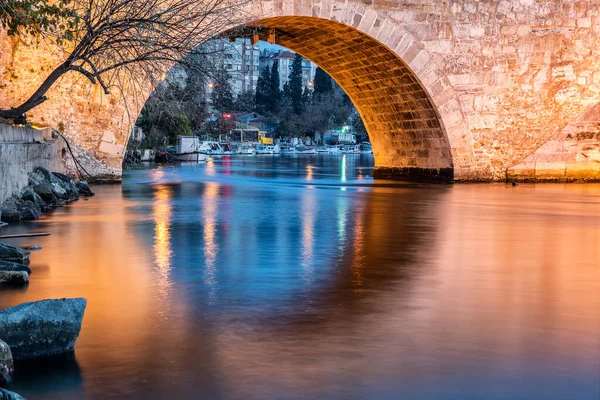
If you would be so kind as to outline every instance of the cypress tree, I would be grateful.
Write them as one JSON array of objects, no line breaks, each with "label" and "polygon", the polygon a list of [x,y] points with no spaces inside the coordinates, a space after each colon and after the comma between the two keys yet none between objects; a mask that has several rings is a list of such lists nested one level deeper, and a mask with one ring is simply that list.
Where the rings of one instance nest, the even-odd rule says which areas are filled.
[{"label": "cypress tree", "polygon": [[314,92],[315,96],[320,97],[329,93],[333,92],[333,86],[331,77],[323,70],[319,67],[317,67],[315,74],[314,88]]},{"label": "cypress tree", "polygon": [[214,79],[214,86],[211,94],[211,98],[214,108],[221,113],[229,111],[232,111],[234,102],[233,92],[229,81],[230,75],[224,67],[216,71]]},{"label": "cypress tree", "polygon": [[272,111],[277,112],[279,108],[279,103],[281,99],[280,79],[279,72],[279,62],[276,60],[273,64],[270,75],[270,88],[272,103]]},{"label": "cypress tree", "polygon": [[255,102],[259,112],[264,113],[271,112],[273,108],[272,104],[271,87],[271,75],[268,65],[262,70],[257,82],[255,97]]},{"label": "cypress tree", "polygon": [[302,112],[303,106],[302,102],[303,98],[302,71],[302,63],[303,57],[297,53],[292,64],[292,70],[290,74],[289,83],[289,94],[292,104],[293,109],[295,114],[300,115]]}]

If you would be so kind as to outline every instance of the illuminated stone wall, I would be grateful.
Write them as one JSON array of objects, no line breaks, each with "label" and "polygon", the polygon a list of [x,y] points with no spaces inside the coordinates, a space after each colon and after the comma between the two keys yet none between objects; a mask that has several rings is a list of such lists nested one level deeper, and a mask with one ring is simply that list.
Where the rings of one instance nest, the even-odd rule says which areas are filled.
[{"label": "illuminated stone wall", "polygon": [[[343,2],[321,0],[271,1],[261,0],[248,5],[248,24],[277,28],[279,43],[310,58],[331,74],[351,97],[363,117],[373,141],[377,169],[382,176],[397,175],[404,177],[442,179],[449,174],[458,180],[503,180],[508,176],[513,178],[600,179],[597,163],[598,135],[590,135],[594,119],[586,113],[600,101],[600,3],[594,0],[573,1],[527,0],[453,1],[445,2],[430,0]],[[107,177],[120,175],[120,163],[130,127],[147,93],[138,93],[137,101],[133,101],[131,94],[106,96],[79,76],[71,76],[49,93],[50,100],[31,114],[39,124],[63,124],[67,135],[84,151],[95,157]],[[0,105],[14,104],[25,97],[55,62],[49,52],[0,38]],[[556,166],[563,162],[569,164],[569,172]]]}]

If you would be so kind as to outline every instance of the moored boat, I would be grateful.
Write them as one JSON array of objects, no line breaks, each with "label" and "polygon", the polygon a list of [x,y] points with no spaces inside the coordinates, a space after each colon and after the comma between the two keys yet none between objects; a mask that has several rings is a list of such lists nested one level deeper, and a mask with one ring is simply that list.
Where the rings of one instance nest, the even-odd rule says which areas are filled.
[{"label": "moored boat", "polygon": [[200,142],[198,137],[192,136],[177,136],[177,145],[168,149],[168,150],[175,160],[179,161],[183,161],[200,162],[206,160],[206,155],[199,151],[200,146]]}]

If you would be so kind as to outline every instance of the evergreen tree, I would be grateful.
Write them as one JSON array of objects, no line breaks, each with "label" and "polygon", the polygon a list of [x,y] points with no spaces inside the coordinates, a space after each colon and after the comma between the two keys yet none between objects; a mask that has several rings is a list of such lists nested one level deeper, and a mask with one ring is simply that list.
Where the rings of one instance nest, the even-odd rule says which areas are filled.
[{"label": "evergreen tree", "polygon": [[314,88],[314,93],[316,97],[321,97],[332,92],[333,92],[333,86],[331,77],[323,70],[318,66],[315,73]]},{"label": "evergreen tree", "polygon": [[213,90],[211,94],[211,100],[214,108],[221,113],[232,111],[234,104],[234,98],[231,86],[229,82],[230,75],[225,68],[221,68],[216,73],[214,77],[214,83]]},{"label": "evergreen tree", "polygon": [[279,62],[275,61],[272,66],[270,78],[270,91],[272,102],[272,110],[275,114],[279,108],[279,104],[281,100],[280,78],[279,73]]},{"label": "evergreen tree", "polygon": [[266,114],[271,112],[273,107],[272,108],[271,87],[271,74],[268,65],[262,70],[257,82],[255,97],[255,101],[257,109],[260,113]]},{"label": "evergreen tree", "polygon": [[292,71],[291,71],[288,83],[289,87],[289,96],[292,103],[293,110],[295,114],[300,115],[302,112],[303,106],[302,102],[303,98],[302,69],[302,63],[303,57],[297,53],[292,64]]}]

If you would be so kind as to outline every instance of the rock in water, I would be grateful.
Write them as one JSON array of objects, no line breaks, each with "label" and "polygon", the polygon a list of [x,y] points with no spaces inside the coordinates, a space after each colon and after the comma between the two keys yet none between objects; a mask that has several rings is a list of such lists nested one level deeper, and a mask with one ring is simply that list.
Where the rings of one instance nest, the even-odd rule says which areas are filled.
[{"label": "rock in water", "polygon": [[83,297],[73,299],[52,299],[26,303],[0,311],[0,337],[10,346],[14,360],[54,355],[73,351],[80,331],[83,317],[87,302]]},{"label": "rock in water", "polygon": [[28,263],[29,261],[30,252],[11,245],[4,243],[0,243],[0,260],[9,261],[20,263]]},{"label": "rock in water", "polygon": [[0,340],[0,387],[2,387],[9,383],[10,383],[14,369],[13,359],[10,348],[6,343]]},{"label": "rock in water", "polygon": [[29,273],[22,271],[0,271],[0,284],[10,285],[15,286],[23,286],[29,282]]},{"label": "rock in water", "polygon": [[86,196],[94,196],[94,194],[91,190],[87,182],[85,181],[79,181],[76,185],[81,195]]},{"label": "rock in water", "polygon": [[25,265],[7,261],[0,260],[0,284],[15,285],[23,286],[29,282],[29,275],[31,272],[30,268]]},{"label": "rock in water", "polygon": [[25,400],[24,398],[16,393],[0,388],[0,400]]},{"label": "rock in water", "polygon": [[31,271],[29,267],[23,264],[8,261],[0,260],[0,271],[18,272],[23,271],[29,274],[31,273]]}]

